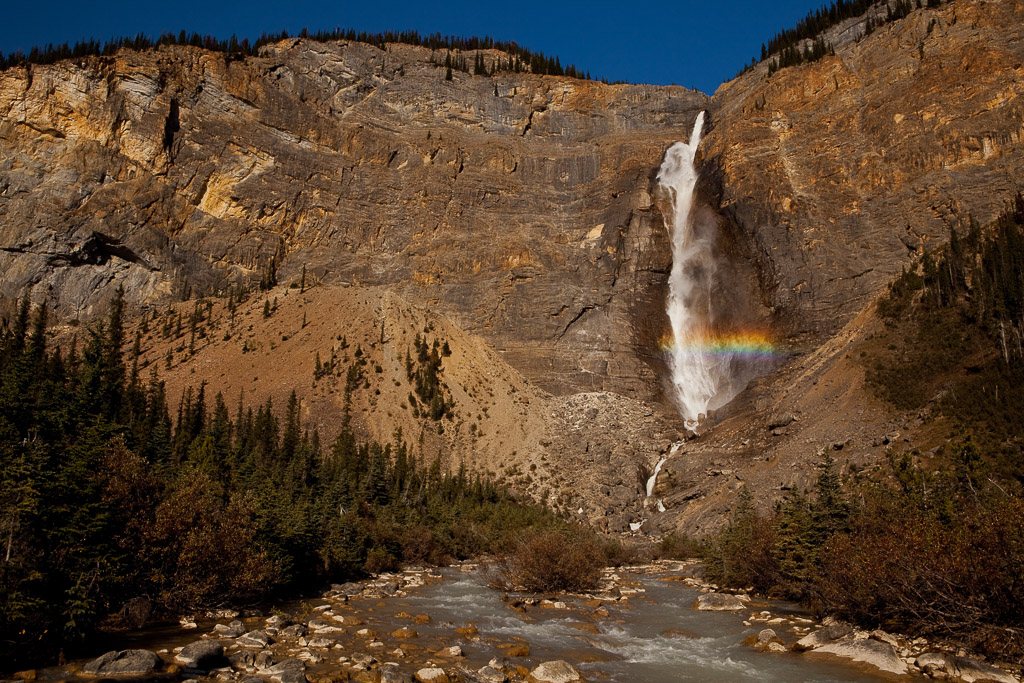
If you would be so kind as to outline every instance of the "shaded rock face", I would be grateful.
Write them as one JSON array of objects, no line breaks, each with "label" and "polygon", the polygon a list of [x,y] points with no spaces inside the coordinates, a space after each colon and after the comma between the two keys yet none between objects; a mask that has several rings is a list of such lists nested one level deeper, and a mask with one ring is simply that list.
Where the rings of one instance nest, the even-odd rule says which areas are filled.
[{"label": "shaded rock face", "polygon": [[837,53],[812,64],[787,68],[767,77],[767,63],[720,87],[712,99],[711,127],[701,148],[708,178],[707,194],[747,238],[760,269],[765,296],[787,333],[819,336],[837,331],[923,248],[932,248],[947,239],[950,225],[970,214],[983,223],[995,217],[1017,188],[1024,149],[1024,10],[1020,3],[957,2],[914,12],[863,37],[862,20],[852,19],[832,29],[827,37]]},{"label": "shaded rock face", "polygon": [[663,286],[670,259],[661,219],[651,202],[651,179],[666,147],[688,131],[708,97],[679,87],[623,86],[525,74],[474,77],[458,72],[449,83],[426,49],[395,45],[385,51],[364,44],[288,41],[266,47],[260,57],[236,61],[185,46],[5,71],[0,77],[0,272],[0,292],[9,304],[31,285],[36,300],[49,299],[61,316],[93,315],[121,283],[134,301],[152,302],[225,290],[231,283],[256,283],[274,261],[281,281],[295,280],[306,265],[308,281],[389,286],[438,308],[471,333],[482,334],[526,375],[554,393],[607,389],[649,397],[659,392],[655,340],[663,329]]}]

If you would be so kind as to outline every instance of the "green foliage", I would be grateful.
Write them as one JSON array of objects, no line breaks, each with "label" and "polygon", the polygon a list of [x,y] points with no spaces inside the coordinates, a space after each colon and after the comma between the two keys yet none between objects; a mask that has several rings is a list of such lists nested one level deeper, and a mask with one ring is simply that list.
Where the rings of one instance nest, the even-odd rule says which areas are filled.
[{"label": "green foliage", "polygon": [[745,487],[740,494],[729,524],[723,531],[706,543],[702,553],[708,575],[713,581],[734,586],[752,586],[762,592],[774,592],[795,599],[811,600],[814,593],[813,584],[819,564],[821,547],[835,534],[846,529],[850,512],[831,453],[826,450],[818,463],[819,473],[811,494],[807,496],[798,491],[790,491],[770,516],[762,516],[755,510],[752,494]]},{"label": "green foliage", "polygon": [[870,354],[865,352],[867,379],[879,396],[902,410],[916,410],[932,402],[933,415],[947,417],[958,431],[969,426],[985,461],[999,474],[1024,483],[1024,443],[1020,437],[1019,420],[1024,411],[1024,248],[1024,196],[1018,193],[1013,201],[986,231],[972,219],[963,231],[951,231],[948,246],[933,253],[925,253],[920,262],[891,284],[889,295],[879,302],[879,312],[888,326]]},{"label": "green foliage", "polygon": [[[346,423],[329,449],[322,450],[319,432],[302,428],[300,399],[293,391],[281,415],[269,401],[253,408],[239,402],[233,416],[219,393],[210,401],[204,384],[184,390],[173,421],[168,412],[163,384],[152,367],[147,383],[139,377],[137,337],[127,368],[122,355],[124,306],[119,292],[107,320],[90,328],[83,351],[47,348],[45,306],[33,312],[26,297],[11,324],[0,331],[0,641],[15,652],[9,662],[72,645],[133,600],[151,599],[159,610],[182,610],[264,599],[275,590],[357,577],[406,562],[437,562],[497,551],[525,529],[562,525],[544,508],[522,504],[492,482],[465,473],[447,474],[436,459],[428,467],[411,453],[398,432],[394,444],[360,443]],[[442,389],[427,378],[440,372],[438,345],[424,346],[422,393],[431,405]],[[365,357],[349,367],[348,385],[359,384]],[[200,321],[205,307],[197,306],[192,320]]]},{"label": "green foliage", "polygon": [[1024,568],[1024,501],[996,484],[967,483],[958,467],[929,476],[904,463],[904,480],[909,476],[917,479],[913,487],[872,487],[866,490],[848,531],[832,537],[823,556],[817,588],[824,609],[855,621],[914,634],[951,636],[974,648],[1009,658],[1019,658],[1024,652],[1024,642],[1018,629],[1024,605],[1019,587]]},{"label": "green foliage", "polygon": [[[818,60],[827,55],[835,55],[832,46],[824,42],[821,34],[833,26],[848,19],[862,16],[874,7],[882,4],[882,0],[836,0],[829,5],[810,12],[793,27],[776,33],[766,44],[762,44],[760,59],[754,58],[740,73],[750,69],[760,61],[764,61],[776,56],[769,63],[769,75],[785,67]],[[868,35],[881,24],[904,18],[913,10],[910,0],[897,0],[893,5],[886,2],[887,10],[885,17],[869,18],[865,20],[864,35]],[[929,0],[928,8],[940,6],[940,0]]]},{"label": "green foliage", "polygon": [[[436,421],[450,415],[454,407],[454,400],[445,394],[445,388],[441,378],[443,357],[452,354],[446,340],[442,348],[437,338],[430,345],[425,338],[417,334],[414,340],[414,348],[416,352],[415,362],[407,351],[406,362],[407,379],[414,384],[415,395],[423,405],[422,412]],[[410,393],[410,405],[415,406],[416,402]]]},{"label": "green foliage", "polygon": [[579,530],[566,529],[545,531],[524,536],[519,539],[512,551],[503,557],[500,564],[500,580],[503,586],[509,589],[519,589],[534,592],[575,591],[587,590],[596,587],[606,562],[606,554],[593,535]]},{"label": "green foliage", "polygon": [[797,46],[790,46],[782,49],[777,59],[769,63],[769,76],[782,68],[816,61],[828,55],[834,54],[832,47],[825,43],[824,39],[820,37],[805,45],[802,50]]},{"label": "green foliage", "polygon": [[700,556],[702,551],[702,546],[699,542],[688,536],[678,532],[674,532],[662,537],[655,549],[655,557],[659,559],[670,559],[679,560],[696,558]]},{"label": "green foliage", "polygon": [[741,494],[728,527],[705,543],[703,553],[709,580],[737,587],[753,586],[763,592],[800,600],[817,611],[849,619],[867,628],[881,627],[914,635],[936,635],[955,638],[972,647],[1013,659],[1024,654],[1024,642],[1018,629],[1024,602],[1019,587],[1024,571],[1024,502],[1019,484],[995,479],[971,432],[963,432],[948,445],[952,453],[950,466],[932,473],[921,472],[910,454],[890,455],[892,477],[888,483],[859,483],[854,505],[845,494],[830,454],[824,452],[814,488],[807,494],[792,490],[769,516],[757,515],[749,495]]},{"label": "green foliage", "polygon": [[774,584],[774,578],[778,572],[770,549],[774,536],[773,529],[766,519],[756,513],[753,503],[753,495],[745,486],[740,493],[737,505],[726,528],[717,536],[706,542],[701,552],[707,575],[713,581],[724,584],[739,586],[753,586],[759,590],[766,591]]}]

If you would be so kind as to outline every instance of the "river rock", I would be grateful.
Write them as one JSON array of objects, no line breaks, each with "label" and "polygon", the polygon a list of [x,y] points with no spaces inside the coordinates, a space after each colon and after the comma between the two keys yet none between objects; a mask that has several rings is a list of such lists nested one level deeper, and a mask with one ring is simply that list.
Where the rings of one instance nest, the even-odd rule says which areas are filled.
[{"label": "river rock", "polygon": [[335,641],[322,637],[315,637],[308,640],[307,647],[315,649],[327,649],[332,647]]},{"label": "river rock", "polygon": [[353,667],[358,668],[367,669],[378,660],[371,655],[364,653],[355,653],[351,655],[350,661]]},{"label": "river rock", "polygon": [[1016,683],[1017,679],[1004,671],[993,666],[969,658],[937,653],[927,653],[919,656],[916,660],[917,666],[925,673],[934,676],[937,672],[941,672],[950,678],[967,683]]},{"label": "river rock", "polygon": [[430,666],[432,667],[424,667],[415,672],[414,679],[420,683],[450,683],[450,678],[442,668]]},{"label": "river rock", "polygon": [[308,628],[313,631],[316,631],[332,627],[333,625],[324,619],[320,618],[315,618],[308,621]]},{"label": "river rock", "polygon": [[805,636],[794,644],[793,649],[799,652],[815,649],[834,642],[848,636],[854,631],[851,625],[844,622],[836,621]]},{"label": "river rock", "polygon": [[773,629],[767,628],[755,635],[749,636],[744,642],[748,645],[754,647],[763,652],[781,653],[788,651],[782,640]]},{"label": "river rock", "polygon": [[256,656],[251,650],[242,650],[227,656],[228,662],[232,668],[236,670],[249,672],[255,670]]},{"label": "river rock", "polygon": [[895,636],[892,635],[881,629],[876,629],[871,632],[869,638],[890,644],[897,650],[900,646]]},{"label": "river rock", "polygon": [[506,683],[508,680],[508,676],[501,671],[490,666],[485,666],[477,671],[477,679],[483,683]]},{"label": "river rock", "polygon": [[306,633],[306,627],[301,624],[292,624],[278,631],[277,637],[289,639],[302,638]]},{"label": "river rock", "polygon": [[418,634],[415,630],[404,626],[396,630],[391,633],[391,636],[395,638],[402,639],[416,638]]},{"label": "river rock", "polygon": [[583,680],[581,675],[574,667],[564,660],[555,660],[542,663],[529,672],[527,679],[530,683],[570,683]]},{"label": "river rock", "polygon": [[846,638],[815,648],[812,653],[824,653],[872,665],[885,672],[897,674],[907,674],[907,665],[897,654],[890,644],[871,639],[852,639]]},{"label": "river rock", "polygon": [[237,638],[247,632],[244,626],[239,620],[235,620],[227,624],[216,624],[214,630],[219,637]]},{"label": "river rock", "polygon": [[225,619],[234,620],[240,616],[240,611],[226,608],[224,609],[208,610],[206,613],[206,617],[210,619]]},{"label": "river rock", "polygon": [[306,683],[305,670],[305,664],[302,660],[293,657],[284,660],[262,671],[261,673],[280,683]]},{"label": "river rock", "polygon": [[159,670],[163,663],[157,654],[148,650],[130,649],[131,650],[113,651],[109,652],[88,663],[82,667],[82,673],[101,676],[118,675],[138,675],[152,673]]},{"label": "river rock", "polygon": [[365,588],[361,584],[354,582],[347,582],[342,584],[332,584],[331,589],[332,592],[339,595],[350,596],[355,596],[361,594]]},{"label": "river rock", "polygon": [[403,672],[394,664],[384,664],[378,669],[379,673],[379,683],[412,683],[413,679],[411,675]]},{"label": "river rock", "polygon": [[223,647],[217,640],[200,640],[187,645],[175,656],[175,660],[180,663],[187,669],[208,671],[226,665]]},{"label": "river rock", "polygon": [[270,651],[262,651],[254,654],[254,664],[257,670],[264,670],[274,666],[275,662],[273,655]]},{"label": "river rock", "polygon": [[288,625],[289,621],[287,617],[278,614],[270,617],[265,620],[266,627],[279,629]]},{"label": "river rock", "polygon": [[273,642],[268,633],[264,630],[256,630],[244,634],[238,638],[236,642],[240,645],[247,647],[258,648],[262,648],[266,647]]},{"label": "river rock", "polygon": [[744,603],[735,595],[724,593],[708,593],[699,595],[692,608],[702,611],[733,611],[745,609]]}]

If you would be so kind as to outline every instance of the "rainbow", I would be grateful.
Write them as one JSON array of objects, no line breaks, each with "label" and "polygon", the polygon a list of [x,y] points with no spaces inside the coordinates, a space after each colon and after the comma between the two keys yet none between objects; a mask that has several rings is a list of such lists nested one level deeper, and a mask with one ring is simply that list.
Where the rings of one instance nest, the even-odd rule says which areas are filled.
[{"label": "rainbow", "polygon": [[738,332],[729,334],[698,334],[686,339],[681,345],[675,341],[671,333],[664,335],[659,342],[660,349],[667,354],[681,353],[694,356],[737,357],[752,359],[766,359],[775,357],[779,351],[766,334],[758,332]]}]

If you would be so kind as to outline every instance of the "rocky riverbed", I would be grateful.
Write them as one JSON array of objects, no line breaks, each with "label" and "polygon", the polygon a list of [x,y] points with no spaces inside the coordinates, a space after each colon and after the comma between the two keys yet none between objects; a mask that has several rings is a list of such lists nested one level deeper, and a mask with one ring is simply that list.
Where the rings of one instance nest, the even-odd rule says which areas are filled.
[{"label": "rocky riverbed", "polygon": [[936,649],[922,639],[911,640],[877,631],[866,633],[832,619],[819,624],[791,605],[721,592],[693,575],[693,563],[665,562],[605,571],[600,589],[588,594],[560,595],[503,594],[488,587],[488,571],[472,563],[440,570],[412,569],[362,582],[335,585],[318,599],[286,604],[263,613],[226,611],[183,617],[178,628],[160,632],[158,643],[145,630],[125,638],[121,649],[65,666],[16,674],[13,679],[42,682],[115,678],[232,683],[327,683],[343,680],[387,682],[501,681],[566,682],[580,680],[646,681],[679,680],[871,681],[930,677],[964,681],[1018,681],[1013,675],[983,662]]}]

